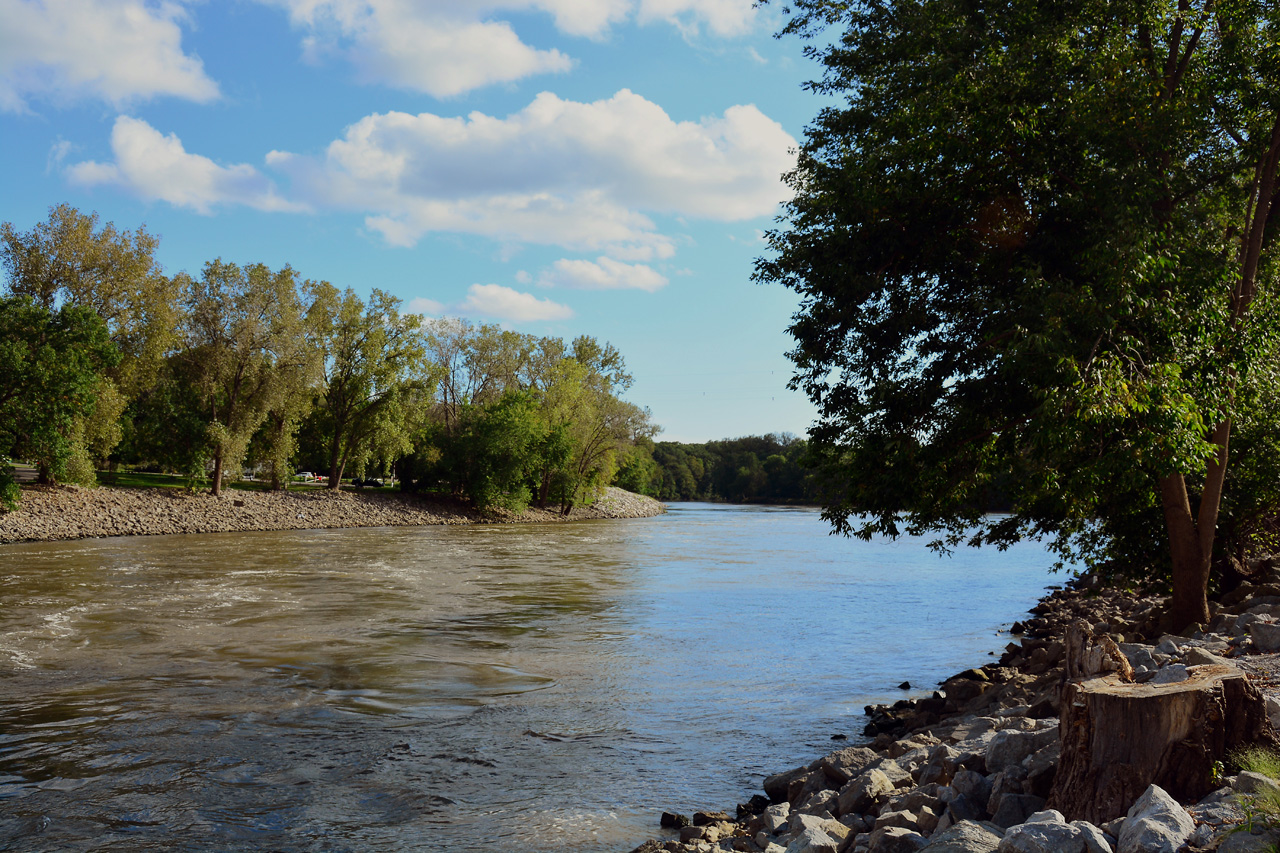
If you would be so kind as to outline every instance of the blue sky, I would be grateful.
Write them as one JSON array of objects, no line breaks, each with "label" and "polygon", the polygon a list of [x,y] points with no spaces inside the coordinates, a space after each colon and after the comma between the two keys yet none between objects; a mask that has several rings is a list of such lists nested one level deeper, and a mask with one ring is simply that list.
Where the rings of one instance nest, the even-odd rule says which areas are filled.
[{"label": "blue sky", "polygon": [[0,134],[6,167],[0,180],[0,219],[26,231],[64,201],[128,230],[143,225],[161,238],[159,257],[167,272],[196,271],[211,258],[292,266],[303,275],[364,293],[377,286],[428,316],[462,316],[540,335],[593,335],[621,349],[636,379],[628,398],[651,409],[665,440],[698,441],[768,432],[804,432],[814,413],[802,394],[787,391],[786,327],[797,303],[793,293],[750,283],[752,264],[787,192],[778,178],[793,162],[792,149],[821,104],[800,85],[817,74],[794,39],[775,40],[780,10],[735,0],[0,0]]}]

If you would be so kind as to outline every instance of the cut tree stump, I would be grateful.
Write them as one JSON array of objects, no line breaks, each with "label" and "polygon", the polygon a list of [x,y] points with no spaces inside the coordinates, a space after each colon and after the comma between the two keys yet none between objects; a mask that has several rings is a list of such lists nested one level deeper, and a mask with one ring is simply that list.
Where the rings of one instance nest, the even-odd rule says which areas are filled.
[{"label": "cut tree stump", "polygon": [[1159,786],[1182,803],[1198,801],[1211,790],[1212,765],[1240,747],[1255,744],[1273,747],[1278,746],[1261,694],[1241,670],[1233,666],[1213,664],[1190,667],[1187,681],[1161,685],[1128,683],[1121,674],[1113,673],[1069,682],[1064,686],[1060,734],[1062,753],[1048,803],[1071,820],[1087,820],[1098,825],[1124,815],[1151,783]]}]

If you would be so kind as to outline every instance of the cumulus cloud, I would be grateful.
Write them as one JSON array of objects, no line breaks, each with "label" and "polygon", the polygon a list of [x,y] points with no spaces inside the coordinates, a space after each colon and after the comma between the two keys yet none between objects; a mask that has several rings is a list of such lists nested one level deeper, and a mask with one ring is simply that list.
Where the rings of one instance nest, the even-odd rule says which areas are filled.
[{"label": "cumulus cloud", "polygon": [[266,162],[292,176],[295,187],[313,203],[368,211],[367,225],[395,245],[411,245],[428,232],[445,231],[478,234],[500,240],[558,246],[576,251],[601,252],[616,260],[643,262],[673,255],[673,240],[657,232],[652,212],[732,222],[771,214],[787,194],[779,176],[794,165],[794,139],[753,105],[734,106],[697,122],[673,120],[660,106],[625,89],[606,100],[580,104],[544,92],[524,109],[503,119],[475,112],[463,118],[393,112],[368,116],[355,123],[317,159],[272,151]]},{"label": "cumulus cloud", "polygon": [[303,31],[304,52],[313,59],[336,54],[350,60],[363,80],[448,98],[488,85],[510,82],[539,74],[568,71],[573,59],[555,48],[537,48],[525,42],[504,15],[534,11],[550,15],[557,31],[573,36],[602,39],[616,24],[633,19],[640,23],[667,22],[692,35],[704,29],[719,37],[739,36],[750,29],[756,13],[752,0],[469,0],[463,4],[453,0],[260,0],[286,10],[295,28]]},{"label": "cumulus cloud", "polygon": [[445,305],[438,301],[423,297],[416,297],[407,301],[406,310],[410,313],[415,313],[427,316],[439,316],[445,309]]},{"label": "cumulus cloud", "polygon": [[459,307],[464,313],[518,322],[561,320],[574,316],[569,307],[497,284],[474,284],[469,288],[467,298]]},{"label": "cumulus cloud", "polygon": [[118,105],[158,96],[174,96],[202,103],[219,97],[218,85],[205,74],[201,60],[182,51],[180,25],[186,14],[181,6],[173,2],[148,3],[141,0],[0,0],[0,110],[23,111],[30,97],[48,97],[60,102],[92,97]]},{"label": "cumulus cloud", "polygon": [[559,286],[594,290],[637,289],[652,293],[668,284],[667,278],[647,265],[623,263],[608,257],[600,257],[595,261],[580,259],[560,259],[540,276],[539,283],[545,286]]},{"label": "cumulus cloud", "polygon": [[304,206],[290,202],[280,196],[272,182],[249,164],[223,166],[206,157],[188,152],[175,134],[165,136],[143,120],[121,115],[114,124],[110,141],[115,161],[107,164],[89,160],[69,166],[67,173],[71,182],[84,186],[108,185],[119,187],[148,201],[159,200],[207,214],[216,206],[236,204],[267,211],[303,210]]}]

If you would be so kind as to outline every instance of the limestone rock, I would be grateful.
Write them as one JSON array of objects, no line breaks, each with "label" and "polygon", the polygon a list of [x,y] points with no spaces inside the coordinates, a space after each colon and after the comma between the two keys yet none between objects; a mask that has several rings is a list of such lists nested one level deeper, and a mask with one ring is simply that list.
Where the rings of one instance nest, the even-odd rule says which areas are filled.
[{"label": "limestone rock", "polygon": [[839,813],[844,814],[853,812],[864,813],[880,798],[889,796],[896,788],[886,774],[878,769],[871,769],[850,780],[840,792],[838,801]]},{"label": "limestone rock", "polygon": [[935,835],[925,847],[921,848],[922,853],[994,853],[998,848],[1001,836],[994,831],[990,826],[971,821],[963,821]]},{"label": "limestone rock", "polygon": [[797,835],[786,847],[786,853],[837,853],[839,845],[837,841],[820,829],[812,827],[806,829]]},{"label": "limestone rock", "polygon": [[1218,853],[1268,853],[1280,843],[1280,830],[1264,830],[1260,829],[1255,833],[1250,833],[1246,831],[1232,833],[1225,837],[1217,849]]},{"label": "limestone rock", "polygon": [[881,758],[878,754],[869,749],[861,747],[849,747],[829,754],[820,760],[820,768],[838,785],[844,784]]},{"label": "limestone rock", "polygon": [[1071,825],[1079,830],[1084,841],[1086,853],[1113,853],[1112,844],[1100,828],[1086,821],[1073,821]]},{"label": "limestone rock", "polygon": [[922,835],[900,827],[886,827],[873,831],[870,835],[868,846],[868,853],[914,853],[924,847],[927,843],[927,839]]},{"label": "limestone rock", "polygon": [[1232,787],[1235,792],[1241,794],[1269,794],[1280,798],[1280,785],[1274,780],[1263,774],[1250,771],[1242,771],[1235,778]]},{"label": "limestone rock", "polygon": [[1009,828],[999,844],[998,853],[1084,853],[1086,847],[1083,835],[1079,829],[1060,820],[1044,819],[1031,821]]},{"label": "limestone rock", "polygon": [[1119,836],[1118,853],[1173,853],[1190,838],[1195,828],[1194,821],[1182,806],[1160,787],[1152,784],[1129,810]]}]

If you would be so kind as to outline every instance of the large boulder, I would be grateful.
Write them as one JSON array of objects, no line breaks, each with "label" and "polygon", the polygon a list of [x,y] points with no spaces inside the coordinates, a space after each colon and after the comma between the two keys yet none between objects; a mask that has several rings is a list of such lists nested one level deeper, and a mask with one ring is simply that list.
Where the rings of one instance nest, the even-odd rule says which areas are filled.
[{"label": "large boulder", "polygon": [[997,853],[1085,853],[1086,843],[1080,829],[1066,822],[1060,813],[1051,810],[1035,813],[1025,823],[1008,828],[999,845]]},{"label": "large boulder", "polygon": [[786,853],[837,853],[840,843],[822,830],[815,827],[811,827],[804,830],[793,838],[786,848]]},{"label": "large boulder", "polygon": [[1054,742],[1059,737],[1056,728],[1047,728],[1037,731],[1002,730],[996,733],[988,745],[985,758],[987,772],[993,774],[1013,765],[1020,765],[1027,757]]},{"label": "large boulder", "polygon": [[894,784],[885,773],[878,769],[871,769],[850,780],[840,792],[838,800],[839,813],[842,815],[854,812],[865,813],[881,798],[887,798],[895,789]]},{"label": "large boulder", "polygon": [[1184,808],[1159,786],[1151,785],[1129,810],[1120,832],[1118,847],[1118,853],[1175,853],[1193,834],[1195,827],[1194,821]]},{"label": "large boulder", "polygon": [[962,821],[932,837],[927,845],[921,849],[921,853],[994,853],[998,848],[1001,836],[989,825],[971,821]]},{"label": "large boulder", "polygon": [[868,846],[868,853],[914,853],[927,845],[927,840],[924,836],[901,827],[885,827],[874,831],[870,834]]},{"label": "large boulder", "polygon": [[820,767],[829,778],[840,787],[882,757],[871,750],[863,747],[849,747],[829,754],[820,760]]}]

